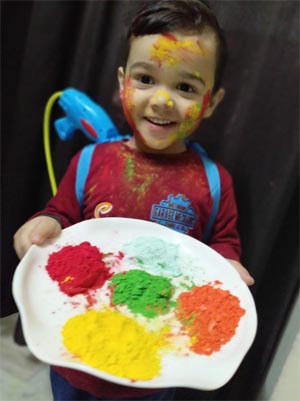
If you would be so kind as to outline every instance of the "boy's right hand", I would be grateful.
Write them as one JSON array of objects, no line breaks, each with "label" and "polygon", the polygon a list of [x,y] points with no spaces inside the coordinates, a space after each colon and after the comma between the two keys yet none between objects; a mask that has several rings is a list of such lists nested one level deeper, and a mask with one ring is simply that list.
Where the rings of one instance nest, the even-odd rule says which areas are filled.
[{"label": "boy's right hand", "polygon": [[39,216],[30,220],[20,227],[14,235],[14,248],[19,258],[22,259],[25,254],[32,244],[40,245],[44,244],[48,240],[54,238],[59,235],[62,229],[58,221],[54,218],[47,216]]}]

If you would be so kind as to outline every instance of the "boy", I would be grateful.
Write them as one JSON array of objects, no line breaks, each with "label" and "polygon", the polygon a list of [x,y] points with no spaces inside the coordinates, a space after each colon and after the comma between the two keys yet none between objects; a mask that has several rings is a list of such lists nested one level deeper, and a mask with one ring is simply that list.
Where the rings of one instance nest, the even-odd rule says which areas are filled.
[{"label": "boy", "polygon": [[[38,213],[18,230],[14,237],[14,247],[20,259],[33,243],[39,245],[60,234],[61,229],[84,219],[106,217],[126,217],[161,222],[155,213],[156,207],[178,202],[193,216],[188,224],[183,224],[180,231],[201,240],[212,208],[212,200],[203,164],[198,154],[185,143],[186,138],[196,130],[202,119],[210,117],[226,93],[220,84],[225,57],[225,43],[216,18],[207,6],[198,0],[162,0],[157,2],[151,1],[134,18],[128,33],[129,51],[125,68],[119,67],[118,74],[120,92],[124,113],[133,131],[131,140],[98,145],[95,149],[85,186],[83,208],[79,206],[75,193],[75,176],[79,155],[75,156],[61,182],[56,196],[51,199],[44,210]],[[54,367],[51,371],[51,382],[55,400],[100,399],[172,399],[172,390],[142,389],[119,386],[70,369]],[[240,242],[236,227],[237,213],[231,178],[224,168],[217,164],[221,183],[221,195],[218,213],[209,241],[210,246],[230,261],[248,285],[253,284],[253,279],[240,263]]]}]

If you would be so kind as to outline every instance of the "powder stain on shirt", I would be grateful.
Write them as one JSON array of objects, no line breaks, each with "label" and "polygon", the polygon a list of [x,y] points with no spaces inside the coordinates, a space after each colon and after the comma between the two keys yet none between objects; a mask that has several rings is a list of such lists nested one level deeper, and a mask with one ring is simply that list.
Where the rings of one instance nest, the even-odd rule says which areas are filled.
[{"label": "powder stain on shirt", "polygon": [[161,351],[166,343],[164,332],[152,332],[147,330],[134,319],[126,316],[116,311],[107,310],[101,311],[92,310],[83,314],[70,318],[65,324],[62,330],[63,342],[68,351],[76,356],[81,361],[95,368],[116,376],[136,380],[149,380],[158,375],[161,368]]},{"label": "powder stain on shirt", "polygon": [[164,277],[153,275],[141,270],[134,269],[126,272],[115,274],[111,279],[111,286],[113,290],[112,303],[115,305],[127,305],[130,311],[135,314],[138,313],[146,317],[151,318],[169,312],[171,306],[170,299],[172,295],[172,286],[170,280]]},{"label": "powder stain on shirt", "polygon": [[137,202],[141,202],[141,196],[145,195],[147,189],[151,183],[152,183],[153,179],[151,176],[147,176],[146,178],[145,176],[143,183],[139,185],[132,187],[132,191],[137,193]]},{"label": "powder stain on shirt", "polygon": [[131,156],[127,156],[125,163],[125,173],[128,178],[129,181],[133,178],[134,174],[134,167],[133,158]]},{"label": "powder stain on shirt", "polygon": [[87,197],[90,198],[97,187],[97,184],[94,184],[92,187],[87,190]]},{"label": "powder stain on shirt", "polygon": [[149,236],[150,237],[138,237],[123,246],[123,248],[127,259],[132,259],[148,273],[169,276],[179,276],[181,273],[181,263],[179,255],[179,250],[177,245],[165,241],[157,238]]}]

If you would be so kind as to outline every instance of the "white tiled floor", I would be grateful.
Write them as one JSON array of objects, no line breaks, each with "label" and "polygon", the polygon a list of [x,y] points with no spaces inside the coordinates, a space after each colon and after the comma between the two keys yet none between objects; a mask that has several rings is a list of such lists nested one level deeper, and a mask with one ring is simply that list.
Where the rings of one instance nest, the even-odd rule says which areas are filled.
[{"label": "white tiled floor", "polygon": [[0,359],[0,401],[21,401],[25,400],[36,401],[51,401],[52,397],[49,380],[49,366],[37,360],[30,352],[27,347],[16,345],[13,339],[14,330],[17,319],[17,313],[4,318],[0,319],[0,334],[1,338]]}]

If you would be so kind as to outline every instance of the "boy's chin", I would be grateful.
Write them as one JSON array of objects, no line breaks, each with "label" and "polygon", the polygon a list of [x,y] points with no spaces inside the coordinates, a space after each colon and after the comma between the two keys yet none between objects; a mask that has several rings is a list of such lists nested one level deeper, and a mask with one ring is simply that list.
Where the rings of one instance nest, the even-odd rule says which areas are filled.
[{"label": "boy's chin", "polygon": [[185,146],[183,141],[173,140],[155,140],[151,139],[151,140],[144,138],[136,138],[136,144],[139,149],[146,152],[153,153],[179,153],[185,150]]}]

